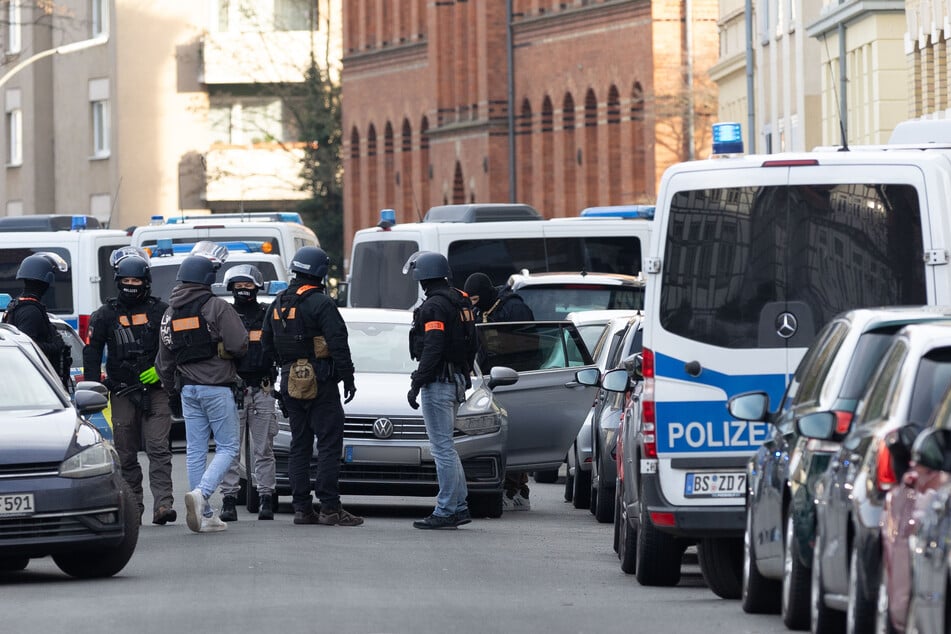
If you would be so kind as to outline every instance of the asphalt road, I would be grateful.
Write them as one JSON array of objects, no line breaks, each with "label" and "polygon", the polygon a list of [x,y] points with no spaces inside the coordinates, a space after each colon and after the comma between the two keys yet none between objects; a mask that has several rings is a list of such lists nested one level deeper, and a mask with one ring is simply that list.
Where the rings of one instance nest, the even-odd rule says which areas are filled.
[{"label": "asphalt road", "polygon": [[337,632],[341,633],[490,632],[588,633],[621,632],[696,632],[765,633],[786,631],[778,617],[744,615],[738,602],[719,599],[705,587],[697,566],[687,563],[678,588],[645,588],[621,571],[611,544],[613,527],[563,501],[563,484],[532,484],[532,511],[507,514],[496,520],[478,520],[456,531],[420,531],[411,522],[430,513],[432,499],[344,497],[346,508],[367,518],[363,527],[294,526],[287,497],[273,522],[260,521],[240,508],[239,520],[221,534],[192,534],[184,524],[184,454],[174,454],[178,522],[164,526],[143,525],[135,555],[122,573],[108,580],[77,581],[63,575],[49,559],[33,560],[25,572],[0,574],[0,631],[5,634],[41,632],[243,633]]}]

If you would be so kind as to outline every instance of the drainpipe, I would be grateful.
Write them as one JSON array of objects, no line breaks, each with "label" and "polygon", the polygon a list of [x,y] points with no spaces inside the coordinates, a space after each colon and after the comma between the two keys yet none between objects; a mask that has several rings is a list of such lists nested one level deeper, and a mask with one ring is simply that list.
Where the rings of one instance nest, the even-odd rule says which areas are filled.
[{"label": "drainpipe", "polygon": [[847,116],[847,88],[848,84],[847,77],[846,27],[841,21],[838,25],[839,55],[839,69],[840,73],[839,84],[840,99],[839,108],[840,129],[842,137],[842,141],[843,147],[847,147],[847,131],[848,127]]},{"label": "drainpipe", "polygon": [[757,136],[755,126],[755,104],[754,81],[753,23],[753,9],[752,0],[745,0],[745,26],[746,48],[746,73],[747,95],[747,107],[748,131],[747,136],[749,143],[749,147],[748,152],[751,154],[755,153],[755,140]]},{"label": "drainpipe", "polygon": [[507,105],[509,173],[510,202],[517,203],[517,187],[515,167],[516,163],[516,157],[514,121],[514,74],[513,15],[513,0],[506,0],[506,29],[507,79]]},{"label": "drainpipe", "polygon": [[692,5],[691,0],[684,0],[685,26],[684,32],[686,57],[686,77],[687,99],[687,124],[688,160],[692,160],[696,159],[695,152],[695,100],[693,92],[692,24]]}]

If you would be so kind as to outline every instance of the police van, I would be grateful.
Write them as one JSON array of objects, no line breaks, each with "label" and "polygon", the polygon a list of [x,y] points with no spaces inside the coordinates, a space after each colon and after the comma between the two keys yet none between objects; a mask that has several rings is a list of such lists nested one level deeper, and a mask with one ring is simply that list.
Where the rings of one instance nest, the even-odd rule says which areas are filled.
[{"label": "police van", "polygon": [[525,270],[532,272],[591,272],[636,275],[641,271],[651,231],[653,208],[645,207],[633,213],[630,208],[601,208],[600,215],[545,220],[538,211],[525,204],[488,203],[432,207],[420,223],[395,224],[393,210],[383,210],[378,227],[356,231],[349,266],[347,305],[364,308],[410,308],[422,299],[422,291],[412,277],[402,274],[402,266],[413,252],[422,250],[442,253],[449,261],[454,286],[462,288],[468,276],[475,272],[486,273],[496,285],[505,284],[510,275]]},{"label": "police van", "polygon": [[637,462],[637,500],[624,511],[637,532],[637,579],[650,586],[677,583],[684,546],[697,542],[701,567],[708,584],[720,596],[739,597],[746,496],[745,468],[749,457],[771,434],[767,423],[731,419],[725,404],[730,397],[749,390],[766,390],[776,406],[788,381],[818,330],[837,313],[864,306],[951,303],[951,220],[946,207],[951,195],[951,143],[914,144],[821,149],[813,152],[754,155],[681,163],[668,168],[661,179],[646,275],[642,408],[638,446],[624,457]]},{"label": "police van", "polygon": [[192,244],[204,240],[219,242],[240,242],[255,241],[261,243],[261,252],[280,256],[288,268],[297,249],[306,246],[320,246],[315,232],[305,225],[300,215],[292,212],[257,212],[253,213],[220,214],[170,217],[166,220],[161,216],[153,216],[150,224],[138,227],[132,232],[131,245],[150,248],[156,247],[159,240],[170,240],[175,244],[185,243]]},{"label": "police van", "polygon": [[131,244],[131,238],[125,231],[102,229],[98,221],[92,216],[36,215],[0,218],[0,292],[16,297],[22,290],[22,282],[15,279],[22,259],[37,252],[50,251],[62,257],[69,266],[67,272],[55,272],[55,282],[42,299],[50,313],[63,320],[78,331],[81,338],[85,339],[90,314],[106,300],[116,295],[114,275],[109,259],[114,249]]}]

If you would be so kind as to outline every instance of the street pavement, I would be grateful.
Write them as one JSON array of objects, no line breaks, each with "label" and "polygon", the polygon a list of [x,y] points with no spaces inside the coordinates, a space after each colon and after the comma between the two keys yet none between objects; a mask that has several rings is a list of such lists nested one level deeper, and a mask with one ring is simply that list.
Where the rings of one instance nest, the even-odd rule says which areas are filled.
[{"label": "street pavement", "polygon": [[50,559],[33,560],[25,572],[0,573],[0,633],[67,632],[201,633],[206,632],[252,633],[335,632],[339,633],[522,632],[532,633],[695,632],[765,633],[786,631],[778,617],[744,615],[737,601],[722,601],[706,588],[695,562],[685,565],[683,581],[675,588],[645,588],[620,570],[612,545],[613,525],[597,523],[591,514],[563,501],[563,484],[531,484],[532,511],[506,513],[501,519],[483,519],[454,531],[424,531],[412,528],[412,521],[431,512],[432,498],[384,498],[344,496],[345,508],[366,518],[362,527],[295,526],[287,497],[274,521],[259,521],[239,507],[239,519],[221,534],[193,534],[185,527],[183,496],[187,489],[183,453],[174,454],[177,523],[161,526],[143,524],[135,556],[117,577],[101,580],[74,580],[61,573]]}]

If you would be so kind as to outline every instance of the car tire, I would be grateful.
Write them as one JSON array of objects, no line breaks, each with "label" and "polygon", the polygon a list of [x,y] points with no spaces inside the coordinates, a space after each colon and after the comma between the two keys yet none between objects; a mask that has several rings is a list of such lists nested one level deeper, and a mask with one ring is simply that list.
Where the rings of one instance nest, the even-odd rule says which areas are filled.
[{"label": "car tire", "polygon": [[467,501],[471,515],[476,518],[498,518],[502,516],[503,512],[503,503],[502,492],[496,493],[487,493],[469,494]]},{"label": "car tire", "polygon": [[644,586],[674,586],[680,581],[681,573],[681,564],[684,548],[672,535],[657,530],[652,524],[647,513],[646,509],[643,505],[636,533],[636,547],[635,551],[636,565],[635,575],[639,583]]},{"label": "car tire", "polygon": [[572,502],[573,498],[574,481],[574,477],[569,466],[569,468],[566,472],[564,498],[565,502]]},{"label": "car tire", "polygon": [[615,553],[619,553],[620,527],[621,514],[620,509],[623,499],[623,482],[617,480],[615,485],[613,525],[614,525],[612,546]]},{"label": "car tire", "polygon": [[559,476],[559,469],[549,469],[551,470],[534,471],[533,478],[536,483],[556,483]]},{"label": "car tire", "polygon": [[817,527],[812,563],[810,589],[810,619],[811,631],[815,634],[826,634],[843,631],[845,626],[844,620],[845,614],[832,609],[825,605],[822,581],[821,555],[822,549],[822,537],[821,530]]},{"label": "car tire", "polygon": [[877,610],[877,592],[879,585],[879,578],[884,578],[880,566],[873,566],[874,570],[869,570],[867,565],[863,560],[855,543],[853,543],[850,560],[849,571],[849,597],[846,615],[846,634],[853,634],[874,631]]},{"label": "car tire", "polygon": [[625,574],[633,574],[636,569],[637,537],[636,529],[622,511],[624,500],[623,482],[619,482],[616,495],[618,502],[615,511],[615,523],[617,527],[616,549],[621,569]]},{"label": "car tire", "polygon": [[753,537],[752,516],[752,511],[748,502],[746,514],[746,528],[744,532],[744,548],[741,602],[742,609],[748,614],[772,614],[779,613],[781,608],[781,583],[774,579],[769,579],[761,575],[756,565],[755,548],[755,541]]},{"label": "car tire", "polygon": [[742,588],[743,540],[735,538],[704,538],[698,544],[698,559],[702,575],[710,589],[718,596],[725,599],[741,599]]},{"label": "car tire", "polygon": [[594,507],[593,512],[596,519],[599,523],[608,523],[612,522],[614,518],[615,500],[614,491],[602,484],[604,478],[599,477],[598,482],[596,487]]},{"label": "car tire", "polygon": [[27,568],[30,558],[26,556],[20,557],[6,557],[0,558],[0,572],[12,572],[21,571]]},{"label": "car tire", "polygon": [[256,488],[251,487],[247,490],[246,497],[246,510],[250,513],[257,513],[260,508],[260,495]]},{"label": "car tire", "polygon": [[125,533],[121,543],[109,548],[101,548],[56,554],[52,557],[55,564],[66,574],[78,578],[98,578],[111,577],[123,569],[133,555],[138,539],[140,518],[134,495],[130,487],[124,481],[120,486],[122,518]]},{"label": "car tire", "polygon": [[798,542],[795,538],[795,529],[792,509],[788,509],[786,518],[783,547],[783,571],[781,601],[781,613],[784,624],[791,630],[804,630],[809,628],[810,620],[810,605],[813,598],[810,592],[811,579],[809,570],[801,561]]},{"label": "car tire", "polygon": [[575,474],[573,480],[573,489],[572,502],[575,509],[586,509],[590,507],[591,497],[591,472],[582,470],[576,458]]}]

